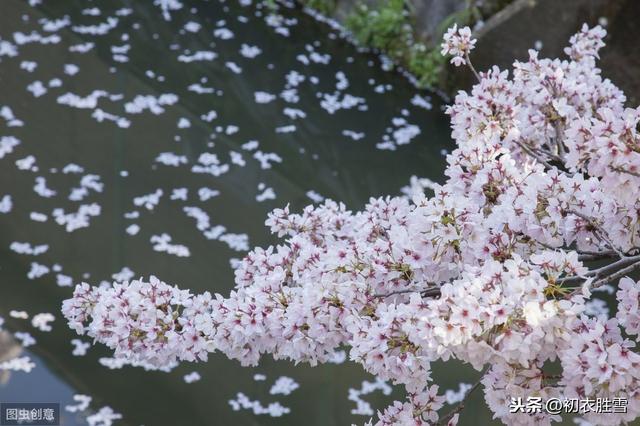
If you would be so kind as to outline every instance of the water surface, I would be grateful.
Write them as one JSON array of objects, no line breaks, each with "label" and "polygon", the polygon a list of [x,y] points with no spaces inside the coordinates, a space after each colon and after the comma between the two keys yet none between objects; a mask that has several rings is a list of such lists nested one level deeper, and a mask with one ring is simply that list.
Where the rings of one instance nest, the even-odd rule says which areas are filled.
[{"label": "water surface", "polygon": [[[349,388],[359,388],[362,380],[372,380],[359,366],[347,363],[308,368],[265,358],[258,368],[246,368],[215,353],[206,364],[183,364],[169,373],[129,367],[112,371],[98,362],[111,354],[103,347],[91,347],[86,356],[72,356],[74,333],[66,327],[58,308],[72,290],[67,281],[97,284],[120,272],[137,277],[154,274],[164,281],[197,291],[227,292],[234,286],[231,259],[241,258],[249,247],[275,243],[263,224],[269,210],[289,204],[294,212],[322,196],[342,201],[353,209],[361,209],[370,197],[399,194],[412,175],[440,180],[444,167],[443,149],[450,149],[448,122],[437,99],[416,91],[402,76],[382,70],[376,58],[360,53],[328,27],[295,10],[284,9],[280,18],[269,16],[259,6],[234,2],[181,0],[182,8],[171,11],[172,2],[106,1],[38,1],[3,0],[0,6],[0,38],[11,46],[0,58],[0,105],[8,106],[16,119],[0,120],[0,136],[16,137],[21,143],[0,159],[0,198],[10,194],[13,208],[0,216],[0,313],[8,330],[29,332],[38,342],[24,351],[37,364],[31,373],[15,372],[0,386],[0,400],[72,403],[73,393],[91,395],[93,412],[107,405],[123,415],[120,425],[341,425],[364,422],[368,417],[351,415],[355,403],[347,399]],[[228,403],[239,391],[265,405],[276,401],[292,411],[282,417],[256,416],[248,410],[234,411]],[[68,213],[93,204],[100,206],[100,215],[90,217],[88,225],[71,231],[55,222],[56,208]],[[51,333],[35,330],[28,320],[11,318],[10,309],[36,314],[49,311],[56,316]],[[223,237],[209,240],[185,212],[185,206],[200,208]],[[152,237],[165,234],[190,254],[183,257],[153,250]],[[290,396],[270,395],[269,388],[279,376],[289,376],[301,385]],[[444,390],[474,377],[466,369],[437,375]],[[167,103],[154,113],[147,108],[138,113],[136,96],[150,96]],[[45,253],[30,256],[9,248],[15,242],[49,246]],[[70,195],[86,175],[96,175],[101,191],[90,188]],[[213,158],[202,153],[215,154],[219,163],[207,173],[193,173],[193,167]],[[383,408],[393,399],[376,392],[364,398],[375,408]],[[136,206],[133,199],[162,191],[158,204]],[[64,424],[84,424],[84,416],[63,412]],[[182,377],[197,370],[202,380],[187,385]],[[88,96],[96,90],[105,91],[93,106]],[[254,381],[255,373],[265,374],[266,381]],[[180,198],[178,188],[187,188],[186,200]]]}]

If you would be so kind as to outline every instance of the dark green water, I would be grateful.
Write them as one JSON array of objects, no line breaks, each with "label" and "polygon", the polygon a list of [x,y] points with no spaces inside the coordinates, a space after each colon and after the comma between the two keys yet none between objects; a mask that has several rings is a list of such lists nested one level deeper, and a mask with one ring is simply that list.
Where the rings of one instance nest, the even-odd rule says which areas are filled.
[{"label": "dark green water", "polygon": [[[71,295],[71,287],[58,287],[56,273],[96,285],[127,266],[138,276],[154,274],[163,280],[196,291],[228,292],[233,287],[233,272],[228,259],[242,257],[246,251],[231,250],[224,242],[206,239],[182,208],[195,205],[210,215],[211,225],[224,225],[229,233],[248,234],[250,248],[274,243],[263,224],[268,210],[290,204],[294,211],[312,202],[306,194],[310,189],[358,210],[370,197],[398,193],[413,174],[440,180],[445,165],[441,150],[450,148],[448,121],[435,97],[430,111],[410,103],[416,92],[400,75],[382,71],[377,61],[359,52],[324,25],[295,10],[284,10],[290,35],[286,38],[265,22],[255,5],[242,6],[235,2],[188,0],[166,20],[152,1],[97,1],[48,0],[34,7],[21,0],[1,0],[0,5],[0,38],[15,44],[15,32],[59,35],[60,42],[19,44],[17,57],[0,56],[0,106],[8,105],[25,126],[10,127],[0,118],[0,136],[15,136],[22,143],[0,160],[0,197],[10,194],[14,209],[0,216],[0,313],[9,332],[28,331],[38,342],[24,351],[38,364],[31,373],[14,372],[0,386],[0,401],[26,401],[71,403],[74,392],[91,395],[93,411],[107,404],[123,415],[122,425],[343,425],[363,422],[368,418],[349,414],[356,404],[347,400],[348,390],[371,378],[353,363],[308,368],[265,358],[259,368],[246,369],[216,353],[205,364],[183,364],[171,372],[149,372],[131,367],[111,371],[97,362],[110,354],[102,347],[91,347],[85,357],[73,356],[70,340],[77,337],[65,324],[59,310],[62,301]],[[97,89],[123,96],[118,100],[100,99],[96,107],[131,121],[128,129],[92,117],[93,110],[58,104],[58,97],[68,92],[84,97]],[[362,98],[367,110],[341,109],[332,114],[321,107],[319,93],[335,93],[337,72],[343,72],[350,85],[340,93]],[[90,226],[68,232],[53,219],[52,210],[62,207],[67,213],[92,202],[101,205],[101,215],[90,218]],[[279,419],[232,410],[227,402],[241,392],[265,405],[277,401],[292,411]],[[127,114],[124,105],[139,95],[159,95],[173,93],[179,98],[161,114]],[[394,151],[377,149],[385,136],[406,125],[392,119],[402,118],[420,129],[420,134]],[[297,87],[297,103],[279,97],[265,104],[255,102],[255,92],[282,93],[290,70],[306,77]],[[28,320],[10,318],[11,309],[54,313],[53,331],[46,333],[34,329]],[[191,173],[191,168],[204,152],[215,154],[230,170],[219,176]],[[91,190],[82,201],[70,201],[67,196],[85,174],[99,175],[105,189],[100,193]],[[189,258],[153,251],[150,237],[170,233],[174,243],[189,247]],[[456,389],[460,381],[471,382],[474,375],[464,368],[435,373],[443,389]],[[117,26],[105,35],[92,35],[74,26],[104,23],[121,8],[130,8],[131,14],[118,17]],[[282,161],[265,170],[242,145],[251,140],[259,141],[258,151],[276,153]],[[294,378],[301,386],[289,396],[269,395],[270,385],[282,375]],[[49,245],[48,252],[35,256],[16,253],[9,248],[14,241]],[[153,210],[135,206],[132,199],[162,189],[164,195]],[[218,57],[211,61],[178,62],[185,51],[215,51]],[[154,161],[162,151],[184,156],[187,163],[174,168]],[[33,191],[37,177],[44,177],[56,195],[46,199]],[[377,392],[364,397],[376,410],[385,407],[392,399]],[[44,19],[56,20],[67,16],[71,24],[47,33]],[[260,182],[273,189],[277,198],[257,203]],[[33,261],[53,271],[33,280],[27,277]],[[19,170],[15,161],[34,155],[36,170]],[[259,47],[262,53],[251,59],[240,54],[242,44]],[[188,188],[188,201],[169,200],[173,188]],[[37,98],[26,87],[39,79],[48,91]],[[197,191],[204,187],[219,191],[221,195],[201,202]],[[68,47],[88,42],[96,43],[88,53],[70,52]],[[82,416],[63,413],[64,425],[85,424]],[[187,89],[195,83],[216,89],[215,93],[198,94]],[[127,62],[114,61],[113,45],[117,51],[128,44]],[[83,166],[84,174],[60,173],[69,162]],[[292,119],[283,114],[284,107],[304,111],[306,118]],[[327,59],[305,65],[298,55],[311,58],[310,49]],[[185,383],[182,376],[196,370],[203,378],[192,384]],[[245,166],[230,163],[230,150],[243,154]],[[343,135],[343,129],[366,134],[357,141]],[[46,223],[30,219],[31,211],[48,215]],[[202,26],[194,33],[182,29],[189,20]],[[221,27],[233,33],[231,40],[213,34]],[[65,63],[80,68],[76,75],[64,74]],[[131,223],[141,227],[134,237],[124,231]],[[38,63],[32,73],[20,67],[24,61]],[[295,124],[295,132],[278,133],[275,128]],[[218,117],[209,122],[200,118],[213,109]],[[190,128],[177,128],[181,117],[190,120]],[[140,217],[127,220],[124,213],[138,210]],[[233,62],[243,70],[238,75],[225,63]],[[257,383],[252,376],[265,373],[267,381]],[[60,87],[47,87],[54,78],[60,79]],[[231,125],[239,127],[236,133],[225,131]]]}]

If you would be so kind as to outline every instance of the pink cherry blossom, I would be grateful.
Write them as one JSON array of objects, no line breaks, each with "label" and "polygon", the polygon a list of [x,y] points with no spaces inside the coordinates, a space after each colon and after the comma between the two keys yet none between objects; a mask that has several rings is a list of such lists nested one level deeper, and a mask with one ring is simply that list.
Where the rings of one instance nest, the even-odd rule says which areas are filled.
[{"label": "pink cherry blossom", "polygon": [[444,40],[441,46],[443,55],[450,55],[453,57],[450,62],[457,66],[466,64],[469,53],[475,46],[476,40],[471,37],[471,31],[469,27],[458,28],[456,23],[453,27],[448,29],[443,38]]},{"label": "pink cherry blossom", "polygon": [[[279,245],[251,250],[235,271],[235,288],[227,295],[189,294],[154,277],[98,287],[82,283],[62,306],[70,327],[113,349],[116,358],[160,366],[182,361],[205,361],[209,352],[219,351],[245,365],[256,365],[263,354],[313,365],[331,361],[339,349],[350,348],[349,358],[377,377],[404,386],[407,396],[378,413],[377,425],[455,424],[465,414],[461,406],[448,414],[440,412],[444,402],[430,376],[433,362],[457,359],[484,373],[470,392],[482,386],[488,407],[505,424],[551,424],[562,419],[553,415],[512,413],[509,408],[510,397],[572,398],[626,398],[629,402],[627,413],[611,415],[583,413],[586,419],[597,424],[622,424],[640,416],[640,359],[633,339],[640,333],[640,284],[626,277],[640,266],[640,109],[627,108],[625,95],[596,68],[597,51],[603,46],[604,29],[585,27],[569,41],[568,59],[542,59],[532,50],[527,61],[514,63],[512,74],[494,67],[477,75],[479,80],[470,93],[460,92],[448,111],[457,148],[447,156],[446,182],[430,185],[434,195],[371,198],[362,211],[350,212],[345,205],[329,200],[293,214],[288,206],[271,212],[265,223],[282,241]],[[617,318],[588,318],[585,305],[596,288],[619,283]],[[469,54],[476,44],[468,28],[451,28],[444,37],[443,54],[452,54],[454,63],[471,65]],[[550,375],[548,364],[559,359],[563,372]]]}]

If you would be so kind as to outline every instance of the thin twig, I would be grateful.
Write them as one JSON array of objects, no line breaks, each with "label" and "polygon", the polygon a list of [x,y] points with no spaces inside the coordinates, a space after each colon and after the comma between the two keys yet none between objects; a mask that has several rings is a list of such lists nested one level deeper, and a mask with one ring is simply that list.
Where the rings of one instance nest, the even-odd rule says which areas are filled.
[{"label": "thin twig", "polygon": [[549,157],[550,160],[556,161],[559,163],[564,164],[564,160],[559,156],[555,154],[550,151],[540,148],[538,148],[538,151],[545,155]]},{"label": "thin twig", "polygon": [[609,258],[620,257],[616,252],[612,250],[597,251],[579,250],[575,250],[578,254],[578,259],[581,261],[587,261],[603,259]]},{"label": "thin twig", "polygon": [[620,166],[610,166],[610,168],[611,170],[616,172],[628,174],[636,177],[640,177],[640,173],[625,169]]},{"label": "thin twig", "polygon": [[[593,290],[601,287],[606,284],[616,280],[633,271],[640,268],[640,260],[610,275],[597,280],[591,283],[588,290]],[[581,290],[581,288],[576,288],[575,290],[565,296],[568,299]]]},{"label": "thin twig", "polygon": [[607,277],[601,279],[596,281],[591,284],[590,289],[595,289],[600,287],[610,282],[622,277],[627,274],[632,272],[640,267],[640,261],[628,266]]},{"label": "thin twig", "polygon": [[488,368],[483,371],[481,376],[478,380],[465,394],[462,400],[450,411],[439,420],[436,424],[436,426],[444,425],[456,414],[460,412],[464,409],[465,403],[468,397],[480,386],[481,382],[489,368]]},{"label": "thin twig", "polygon": [[604,253],[584,254],[579,254],[578,256],[578,260],[582,262],[588,261],[592,261],[606,259],[618,257],[617,253],[611,251],[611,253],[607,253],[603,252]]},{"label": "thin twig", "polygon": [[616,253],[612,250],[599,251],[581,250],[577,250],[579,249],[575,250],[579,255],[592,255],[596,256],[600,255],[603,256],[612,255],[616,255]]},{"label": "thin twig", "polygon": [[421,292],[421,295],[424,297],[437,297],[441,295],[441,289],[438,287],[433,287]]},{"label": "thin twig", "polygon": [[546,167],[548,169],[553,169],[552,165],[548,163],[548,161],[539,154],[537,153],[531,148],[527,146],[523,143],[519,141],[515,140],[516,144],[527,154],[531,156]]},{"label": "thin twig", "polygon": [[619,268],[628,264],[640,261],[640,255],[636,255],[638,256],[624,257],[619,260],[615,262],[597,269],[592,270],[592,275],[597,277],[605,274],[611,271]]},{"label": "thin twig", "polygon": [[384,298],[396,295],[412,293],[420,293],[424,297],[436,297],[440,295],[441,291],[439,287],[432,287],[424,290],[416,289],[405,289],[392,291],[388,293],[378,293],[373,295],[373,297],[380,298]]},{"label": "thin twig", "polygon": [[402,294],[413,293],[417,293],[421,291],[418,289],[403,289],[401,290],[395,290],[388,293],[377,293],[373,295],[373,297],[380,298],[384,298],[396,295]]},{"label": "thin twig", "polygon": [[610,272],[616,271],[620,268],[629,264],[629,263],[640,262],[640,255],[636,256],[624,257],[617,261],[599,268],[591,270],[581,276],[574,276],[562,278],[556,281],[559,283],[563,283],[577,279],[583,279],[583,277],[590,277],[599,278],[604,276]]},{"label": "thin twig", "polygon": [[558,153],[559,158],[560,157],[564,154],[565,150],[564,146],[562,142],[562,136],[564,131],[562,122],[558,119],[557,119],[553,121],[553,125],[555,130],[555,141]]},{"label": "thin twig", "polygon": [[574,210],[567,210],[567,214],[572,214],[586,221],[596,229],[593,232],[597,237],[607,243],[610,247],[613,250],[621,257],[626,257],[626,255],[616,247],[610,239],[607,232],[603,229],[595,219]]},{"label": "thin twig", "polygon": [[556,281],[557,284],[567,284],[576,281],[581,281],[587,278],[602,279],[606,279],[607,274],[614,272],[620,268],[629,264],[629,263],[640,262],[640,255],[636,256],[624,257],[617,261],[599,268],[591,270],[582,275],[569,276],[561,278]]},{"label": "thin twig", "polygon": [[471,61],[469,57],[468,52],[465,52],[465,60],[467,64],[468,65],[475,76],[479,83],[481,82],[481,78],[479,74],[476,70]]}]

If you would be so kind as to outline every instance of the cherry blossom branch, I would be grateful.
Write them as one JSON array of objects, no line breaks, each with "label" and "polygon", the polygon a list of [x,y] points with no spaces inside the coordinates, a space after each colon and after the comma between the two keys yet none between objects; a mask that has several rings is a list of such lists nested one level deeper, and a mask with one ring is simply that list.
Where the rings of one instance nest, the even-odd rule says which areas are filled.
[{"label": "cherry blossom branch", "polygon": [[395,295],[413,293],[420,293],[424,297],[436,297],[440,295],[441,291],[439,287],[433,287],[425,290],[413,289],[407,289],[397,290],[387,293],[378,293],[373,295],[373,297],[380,298],[385,298],[390,297]]},{"label": "cherry blossom branch", "polygon": [[[635,262],[607,276],[598,279],[589,285],[589,290],[593,290],[621,278],[637,269],[640,269],[640,256],[634,256],[634,257],[622,259],[616,263],[620,267],[622,261],[628,261],[631,259]],[[578,288],[567,294],[566,298],[569,299],[582,289]],[[570,277],[563,281],[563,284],[576,279],[580,279],[580,277]],[[613,264],[599,269],[603,270],[607,267],[608,271]],[[594,275],[597,279],[598,274]]]},{"label": "cherry blossom branch", "polygon": [[[447,178],[433,197],[411,202],[406,197],[373,197],[362,212],[352,213],[342,204],[328,200],[294,215],[287,208],[274,211],[265,222],[277,236],[296,236],[274,247],[252,250],[235,270],[235,290],[228,295],[194,294],[153,278],[97,287],[84,283],[77,285],[72,298],[64,301],[62,311],[73,329],[112,349],[116,358],[145,362],[157,366],[205,360],[215,350],[246,365],[257,365],[264,354],[296,362],[325,363],[338,347],[350,346],[350,357],[379,378],[404,385],[409,400],[396,401],[381,414],[376,425],[433,424],[445,398],[425,382],[434,362],[455,358],[472,366],[484,359],[490,367],[438,424],[454,424],[473,393],[481,384],[489,407],[504,424],[519,424],[532,418],[505,411],[504,401],[511,395],[562,396],[580,394],[591,399],[612,395],[631,400],[640,386],[640,354],[631,349],[640,330],[639,283],[625,276],[640,269],[640,250],[627,242],[638,238],[637,204],[640,187],[611,169],[620,165],[634,173],[640,169],[640,157],[608,155],[634,148],[640,109],[625,108],[625,97],[594,66],[605,30],[585,27],[571,39],[568,62],[540,58],[532,50],[528,62],[516,62],[512,76],[493,68],[478,75],[468,58],[475,42],[469,28],[452,28],[446,34],[441,48],[455,66],[469,65],[480,81],[469,94],[460,93],[448,110],[457,147],[447,158]],[[571,297],[616,280],[618,288],[616,318],[585,317],[584,297]],[[515,143],[496,144],[496,132],[476,132],[489,126],[521,136]],[[626,414],[611,418],[610,424],[628,422],[640,416],[640,406],[629,404]],[[574,236],[586,232],[596,245],[591,251],[578,251]],[[560,376],[545,376],[542,365],[557,358],[563,370]],[[601,214],[575,207],[582,204],[611,207]],[[549,413],[537,413],[536,423],[553,421]],[[613,232],[623,222],[631,235]],[[596,424],[601,418],[585,413],[586,420]],[[351,266],[341,266],[341,259],[355,259]],[[603,261],[585,268],[583,261]]]},{"label": "cherry blossom branch", "polygon": [[539,148],[538,150],[548,157],[549,157],[550,160],[555,161],[562,165],[561,169],[566,172],[568,173],[568,171],[564,166],[564,159],[560,156],[550,151]]},{"label": "cherry blossom branch", "polygon": [[[565,152],[565,147],[562,140],[564,132],[562,117],[558,115],[558,111],[551,105],[548,106],[554,114],[548,118],[554,129],[554,143],[557,155],[563,163],[562,157]],[[558,98],[558,92],[554,86],[551,82],[547,80],[542,82],[542,84],[547,90],[550,95],[554,98]]]},{"label": "cherry blossom branch", "polygon": [[565,151],[565,149],[564,145],[562,141],[562,137],[564,132],[562,123],[560,119],[553,120],[553,124],[555,132],[555,140],[556,148],[558,152],[558,156],[561,158]]},{"label": "cherry blossom branch", "polygon": [[636,177],[640,177],[640,173],[625,169],[620,166],[610,166],[610,170],[617,172],[631,175]]},{"label": "cherry blossom branch", "polygon": [[591,251],[575,250],[578,254],[578,260],[583,261],[588,261],[599,260],[608,258],[612,258],[619,257],[617,253],[613,250],[601,251]]},{"label": "cherry blossom branch", "polygon": [[424,297],[437,297],[441,295],[441,290],[439,287],[436,287],[425,290],[420,294]]},{"label": "cherry blossom branch", "polygon": [[464,56],[467,64],[475,76],[478,82],[481,82],[481,77],[478,72],[477,72],[470,59],[468,52],[465,52]]},{"label": "cherry blossom branch", "polygon": [[592,276],[597,277],[617,269],[630,263],[634,263],[635,262],[640,261],[640,254],[639,256],[625,257],[615,262],[597,269],[591,270],[584,275],[588,276]]},{"label": "cherry blossom branch", "polygon": [[610,248],[616,252],[620,257],[627,257],[624,253],[616,247],[609,237],[607,232],[603,229],[595,219],[574,210],[567,210],[566,213],[572,214],[588,222],[594,229],[593,233],[595,234],[597,238],[603,241],[608,244]]},{"label": "cherry blossom branch", "polygon": [[401,289],[403,290],[398,290],[392,291],[388,293],[377,293],[373,295],[373,297],[378,298],[385,298],[397,295],[404,294],[413,293],[417,293],[421,291],[417,289]]},{"label": "cherry blossom branch", "polygon": [[617,271],[618,269],[631,263],[635,263],[640,262],[640,255],[636,256],[624,257],[619,260],[615,262],[596,269],[591,270],[581,276],[575,276],[565,277],[557,280],[556,283],[561,284],[565,284],[570,282],[577,281],[585,280],[586,278],[607,279],[606,276],[609,273]]},{"label": "cherry blossom branch", "polygon": [[593,282],[590,287],[590,289],[595,289],[600,287],[612,281],[614,281],[640,268],[640,260],[608,276]]},{"label": "cherry blossom branch", "polygon": [[531,148],[524,144],[523,142],[516,140],[515,143],[527,154],[531,156],[546,167],[548,169],[552,169],[552,167],[544,157],[537,153]]},{"label": "cherry blossom branch", "polygon": [[[564,160],[557,155],[549,151],[536,148],[529,146],[521,141],[515,140],[514,142],[527,154],[535,159],[542,164],[549,170],[553,169],[554,167],[566,173],[570,173],[569,172],[564,165]],[[549,160],[557,162],[557,164],[553,164],[549,163]]]}]

